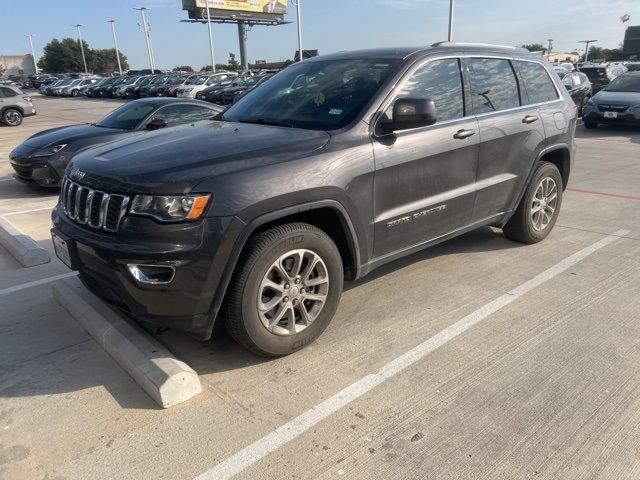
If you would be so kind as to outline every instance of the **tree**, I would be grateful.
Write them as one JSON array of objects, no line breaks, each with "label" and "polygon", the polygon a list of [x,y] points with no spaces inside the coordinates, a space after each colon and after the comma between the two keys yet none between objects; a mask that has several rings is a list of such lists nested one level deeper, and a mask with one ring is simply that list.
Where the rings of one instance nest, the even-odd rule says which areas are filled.
[{"label": "tree", "polygon": [[190,66],[186,65],[184,66],[178,66],[173,69],[173,71],[181,71],[190,72],[194,72],[194,69]]},{"label": "tree", "polygon": [[[115,47],[110,49],[98,49],[90,51],[89,70],[93,72],[99,72],[109,74],[118,71],[118,66]],[[129,64],[126,56],[120,52],[120,59],[122,70],[129,70]]]},{"label": "tree", "polygon": [[5,69],[3,65],[0,65],[0,76],[4,75]]},{"label": "tree", "polygon": [[[44,53],[37,64],[44,72],[53,73],[66,73],[83,72],[84,68],[81,49],[78,41],[72,38],[64,38],[61,41],[55,38],[44,47]],[[83,40],[83,44],[88,71],[110,73],[118,70],[115,49],[103,49],[95,50],[90,48],[87,42]],[[126,56],[120,53],[122,68],[126,70],[129,66]]]},{"label": "tree", "polygon": [[591,46],[589,49],[589,59],[593,61],[598,60],[604,60],[604,53],[603,48],[602,48],[595,46]]},{"label": "tree", "polygon": [[238,61],[236,60],[236,56],[233,52],[229,54],[229,59],[228,64],[226,67],[227,70],[232,71],[236,71],[240,70],[240,65]]},{"label": "tree", "polygon": [[533,44],[526,44],[521,46],[521,48],[524,48],[532,52],[541,52],[546,53],[547,49],[541,44],[539,43],[535,43]]}]

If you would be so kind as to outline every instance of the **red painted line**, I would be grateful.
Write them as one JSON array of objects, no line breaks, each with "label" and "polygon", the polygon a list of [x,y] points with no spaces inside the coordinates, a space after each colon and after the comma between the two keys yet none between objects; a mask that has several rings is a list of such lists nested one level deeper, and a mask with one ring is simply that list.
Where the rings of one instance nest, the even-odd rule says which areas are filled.
[{"label": "red painted line", "polygon": [[570,188],[568,188],[565,190],[577,193],[589,194],[594,195],[605,196],[615,198],[619,198],[640,201],[640,196],[635,196],[603,192],[587,190]]}]

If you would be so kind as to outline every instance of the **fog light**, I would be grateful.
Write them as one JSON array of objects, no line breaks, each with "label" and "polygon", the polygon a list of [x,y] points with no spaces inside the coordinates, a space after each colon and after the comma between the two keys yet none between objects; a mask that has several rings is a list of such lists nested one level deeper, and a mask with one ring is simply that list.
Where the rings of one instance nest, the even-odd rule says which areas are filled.
[{"label": "fog light", "polygon": [[171,266],[151,265],[129,264],[126,266],[130,273],[136,281],[142,284],[155,285],[163,285],[170,284],[173,280],[175,276],[175,268]]}]

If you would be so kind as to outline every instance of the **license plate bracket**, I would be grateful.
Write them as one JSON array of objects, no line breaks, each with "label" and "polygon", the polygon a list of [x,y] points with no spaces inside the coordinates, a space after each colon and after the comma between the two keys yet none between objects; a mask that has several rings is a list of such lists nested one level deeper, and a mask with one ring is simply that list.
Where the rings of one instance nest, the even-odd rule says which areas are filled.
[{"label": "license plate bracket", "polygon": [[610,111],[605,111],[604,114],[604,118],[612,118],[614,119],[618,117],[618,112]]},{"label": "license plate bracket", "polygon": [[72,270],[74,270],[73,264],[68,242],[55,233],[53,231],[51,234],[55,252],[57,257],[68,267]]}]

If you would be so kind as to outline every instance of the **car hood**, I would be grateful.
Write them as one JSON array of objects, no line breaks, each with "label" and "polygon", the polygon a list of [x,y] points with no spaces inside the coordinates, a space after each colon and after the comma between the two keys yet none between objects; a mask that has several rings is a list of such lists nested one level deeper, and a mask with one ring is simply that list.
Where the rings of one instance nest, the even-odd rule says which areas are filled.
[{"label": "car hood", "polygon": [[69,144],[90,138],[95,138],[117,134],[121,134],[125,131],[116,129],[98,127],[93,125],[85,124],[57,128],[43,131],[34,135],[25,141],[23,145],[30,148],[38,149],[53,145],[62,144]]},{"label": "car hood", "polygon": [[640,93],[632,92],[611,92],[604,90],[602,90],[593,97],[593,101],[597,103],[603,103],[624,104],[635,105],[640,104]]},{"label": "car hood", "polygon": [[213,121],[204,121],[182,126],[159,130],[140,137],[125,139],[83,152],[75,156],[69,170],[75,179],[81,171],[82,183],[93,188],[125,193],[140,193],[173,194],[188,193],[204,179],[266,165],[294,160],[326,145],[331,136],[326,132],[247,124]]}]

